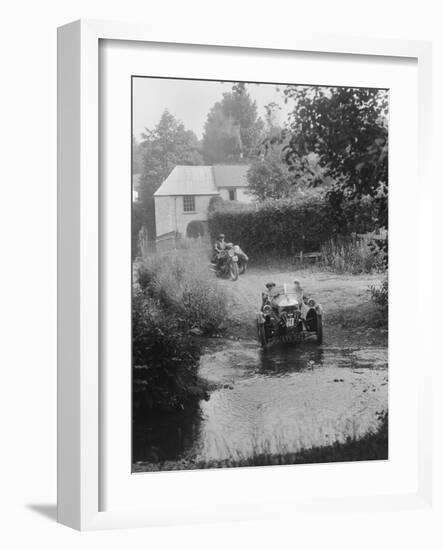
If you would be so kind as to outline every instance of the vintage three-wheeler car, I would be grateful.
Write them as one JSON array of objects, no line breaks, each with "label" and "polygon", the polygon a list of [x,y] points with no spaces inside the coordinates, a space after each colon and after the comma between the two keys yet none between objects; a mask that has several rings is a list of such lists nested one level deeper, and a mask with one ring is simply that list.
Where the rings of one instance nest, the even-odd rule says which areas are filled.
[{"label": "vintage three-wheeler car", "polygon": [[280,287],[271,282],[266,285],[267,292],[263,292],[261,309],[257,314],[257,330],[259,342],[263,348],[274,342],[298,342],[312,337],[316,338],[317,343],[321,344],[323,339],[322,308],[315,300],[306,296],[303,292],[300,283],[296,281],[292,284],[284,284]]}]

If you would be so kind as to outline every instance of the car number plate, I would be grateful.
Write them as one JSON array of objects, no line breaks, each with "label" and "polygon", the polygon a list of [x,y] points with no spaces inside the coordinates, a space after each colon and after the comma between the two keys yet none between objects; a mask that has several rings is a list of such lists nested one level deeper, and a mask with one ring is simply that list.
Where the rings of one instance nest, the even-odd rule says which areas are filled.
[{"label": "car number plate", "polygon": [[294,327],[294,323],[295,319],[293,318],[287,318],[286,325],[288,327]]},{"label": "car number plate", "polygon": [[233,256],[233,258],[232,258],[234,262],[237,262],[238,260],[238,256]]}]

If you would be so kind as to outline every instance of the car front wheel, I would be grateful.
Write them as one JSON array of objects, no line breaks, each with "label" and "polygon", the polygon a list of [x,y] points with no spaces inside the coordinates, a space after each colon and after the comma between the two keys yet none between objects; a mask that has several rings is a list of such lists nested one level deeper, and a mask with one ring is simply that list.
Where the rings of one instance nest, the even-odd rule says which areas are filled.
[{"label": "car front wheel", "polygon": [[317,314],[317,342],[318,344],[322,344],[323,340],[323,331],[322,316]]},{"label": "car front wheel", "polygon": [[257,331],[258,339],[260,343],[261,347],[265,347],[267,343],[266,333],[264,323],[257,322]]}]

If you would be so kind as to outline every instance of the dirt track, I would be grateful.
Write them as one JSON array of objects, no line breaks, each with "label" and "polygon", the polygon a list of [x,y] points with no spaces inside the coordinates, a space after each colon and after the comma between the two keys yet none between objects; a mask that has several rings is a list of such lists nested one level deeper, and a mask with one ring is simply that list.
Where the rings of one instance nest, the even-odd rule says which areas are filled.
[{"label": "dirt track", "polygon": [[297,279],[307,295],[314,298],[322,305],[324,312],[325,344],[343,344],[350,340],[360,345],[387,344],[387,330],[377,318],[378,312],[370,300],[369,286],[380,283],[381,275],[360,275],[340,274],[312,269],[286,271],[257,268],[251,268],[235,282],[228,280],[220,280],[220,283],[228,293],[232,310],[232,317],[235,327],[228,327],[229,334],[242,338],[255,337],[255,314],[261,303],[261,294],[265,289],[265,284],[272,281],[277,284],[289,283]]}]

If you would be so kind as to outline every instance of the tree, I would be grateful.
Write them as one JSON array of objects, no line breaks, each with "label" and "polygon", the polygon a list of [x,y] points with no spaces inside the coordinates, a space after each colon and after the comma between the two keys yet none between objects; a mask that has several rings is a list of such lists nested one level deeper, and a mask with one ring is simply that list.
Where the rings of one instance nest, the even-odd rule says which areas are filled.
[{"label": "tree", "polygon": [[327,175],[335,182],[327,195],[333,208],[340,214],[343,203],[348,200],[359,200],[369,196],[377,205],[379,227],[387,228],[388,223],[387,206],[388,184],[388,96],[386,90],[342,87],[309,87],[287,86],[284,91],[286,98],[294,101],[294,108],[280,140],[286,140],[285,159],[291,171],[299,171],[309,153],[317,154],[320,167],[324,170],[323,177]]},{"label": "tree", "polygon": [[261,143],[256,158],[252,160],[250,169],[247,174],[249,185],[249,192],[261,202],[267,199],[276,199],[292,197],[296,199],[304,198],[308,195],[319,194],[319,192],[311,189],[314,179],[319,179],[323,174],[323,170],[319,167],[317,155],[311,153],[302,161],[289,167],[285,159],[285,153],[288,139],[283,137],[283,130],[278,121],[278,111],[282,109],[277,103],[272,102],[265,106],[265,127],[263,131],[264,138]]},{"label": "tree", "polygon": [[257,198],[261,202],[269,198],[276,199],[285,198],[291,195],[294,191],[295,180],[293,175],[289,170],[287,165],[281,161],[281,156],[274,150],[264,156],[253,161],[247,174],[249,192]]},{"label": "tree", "polygon": [[142,171],[143,165],[143,145],[137,141],[133,135],[132,142],[132,170],[133,174],[138,174]]},{"label": "tree", "polygon": [[173,116],[169,111],[165,110],[162,115],[159,122],[153,130],[147,129],[142,135],[143,159],[140,180],[140,192],[139,196],[146,214],[145,224],[147,228],[149,239],[154,240],[156,235],[155,222],[154,193],[176,165],[195,165],[202,164],[202,159],[199,149],[198,139],[192,131],[185,129],[184,125]]},{"label": "tree", "polygon": [[205,125],[202,146],[202,150],[205,161],[209,164],[228,162],[241,162],[250,158],[254,153],[262,138],[263,122],[257,115],[257,107],[256,102],[252,100],[243,83],[233,85],[233,91],[224,93],[221,101],[216,103],[210,110]]}]

